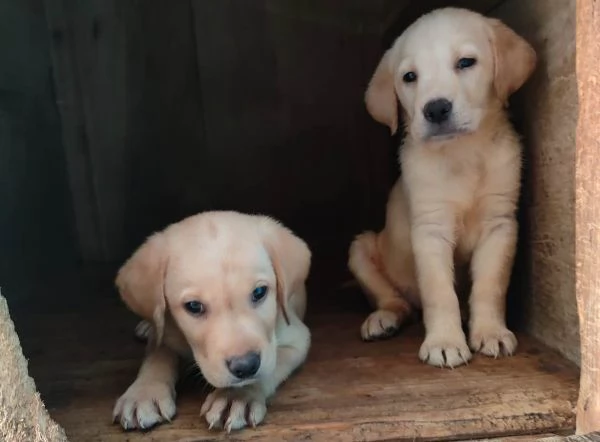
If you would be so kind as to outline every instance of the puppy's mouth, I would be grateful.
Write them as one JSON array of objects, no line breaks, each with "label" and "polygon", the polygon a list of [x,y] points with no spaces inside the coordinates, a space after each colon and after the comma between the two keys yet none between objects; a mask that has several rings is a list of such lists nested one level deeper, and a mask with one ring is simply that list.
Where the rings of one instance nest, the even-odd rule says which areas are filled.
[{"label": "puppy's mouth", "polygon": [[257,382],[259,380],[255,377],[251,378],[242,380],[234,380],[230,383],[229,387],[232,388],[240,388],[246,386],[251,385]]},{"label": "puppy's mouth", "polygon": [[204,377],[205,381],[209,384],[214,388],[240,388],[254,384],[258,382],[258,378],[256,377],[241,380],[239,379],[233,379],[223,380],[216,382],[213,380],[209,380],[205,375]]},{"label": "puppy's mouth", "polygon": [[424,141],[431,142],[441,142],[451,140],[458,137],[468,134],[472,132],[466,125],[458,126],[451,124],[446,125],[439,125],[435,127],[430,127],[427,133],[424,138]]}]

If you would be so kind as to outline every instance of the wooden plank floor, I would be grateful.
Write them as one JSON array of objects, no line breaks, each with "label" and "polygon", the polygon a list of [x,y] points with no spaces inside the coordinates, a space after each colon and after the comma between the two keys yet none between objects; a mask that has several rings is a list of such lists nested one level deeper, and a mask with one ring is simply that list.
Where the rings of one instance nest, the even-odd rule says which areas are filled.
[{"label": "wooden plank floor", "polygon": [[[86,285],[62,288],[78,294],[70,297],[48,297],[44,301],[13,309],[13,314],[33,376],[51,413],[65,428],[72,441],[132,441],[269,440],[276,441],[463,440],[570,431],[574,425],[573,409],[577,399],[577,369],[534,341],[521,335],[517,356],[498,360],[477,356],[469,366],[452,370],[429,367],[421,363],[416,356],[422,334],[420,326],[411,327],[392,340],[370,343],[360,342],[358,330],[364,314],[359,302],[344,304],[333,296],[310,312],[309,323],[313,332],[313,346],[308,361],[302,370],[280,389],[270,406],[265,423],[256,429],[237,432],[227,437],[217,432],[208,432],[199,412],[206,389],[199,381],[188,380],[181,386],[178,399],[178,414],[173,422],[146,433],[124,432],[110,421],[113,403],[135,377],[144,346],[134,340],[132,332],[136,319],[125,310],[108,284],[94,289],[99,295],[86,297]],[[334,289],[326,286],[320,295]],[[343,296],[358,297],[357,292]],[[342,309],[340,305],[355,306]]]}]

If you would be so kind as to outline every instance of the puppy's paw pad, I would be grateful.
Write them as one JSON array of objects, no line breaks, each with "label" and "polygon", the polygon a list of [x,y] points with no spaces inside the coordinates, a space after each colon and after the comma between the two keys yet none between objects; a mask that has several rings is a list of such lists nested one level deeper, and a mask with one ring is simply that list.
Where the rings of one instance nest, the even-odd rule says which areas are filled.
[{"label": "puppy's paw pad", "polygon": [[472,356],[463,333],[454,333],[454,337],[452,333],[445,335],[428,335],[419,350],[419,358],[424,362],[437,367],[446,367],[453,368],[468,363]]},{"label": "puppy's paw pad", "polygon": [[255,427],[263,421],[266,415],[266,402],[263,394],[257,389],[250,387],[238,389],[219,389],[209,394],[202,406],[200,414],[204,416],[209,426],[209,429],[219,429],[224,428],[228,433],[234,430],[238,430],[248,426]]},{"label": "puppy's paw pad", "polygon": [[377,310],[369,315],[363,323],[361,327],[361,335],[363,340],[368,341],[387,338],[393,336],[398,331],[400,323],[400,317],[394,312],[386,310]]},{"label": "puppy's paw pad", "polygon": [[176,415],[175,393],[169,385],[160,383],[152,384],[140,382],[134,382],[122,396],[116,402],[113,412],[113,420],[120,423],[125,430],[139,429],[144,430],[166,421],[170,421]]},{"label": "puppy's paw pad", "polygon": [[470,345],[473,350],[491,357],[508,356],[513,354],[517,347],[518,342],[514,334],[504,326],[499,326],[495,327],[473,327],[470,336]]}]

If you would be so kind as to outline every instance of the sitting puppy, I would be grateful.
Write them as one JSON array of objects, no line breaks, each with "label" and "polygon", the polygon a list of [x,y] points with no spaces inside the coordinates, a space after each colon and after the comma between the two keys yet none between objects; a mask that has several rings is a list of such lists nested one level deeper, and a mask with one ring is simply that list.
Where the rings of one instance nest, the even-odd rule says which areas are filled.
[{"label": "sitting puppy", "polygon": [[306,358],[310,343],[310,332],[302,321],[305,311],[305,281],[309,273],[311,254],[306,244],[279,223],[267,217],[246,215],[234,212],[206,212],[183,220],[150,237],[119,270],[116,283],[122,298],[132,311],[152,323],[151,329],[143,321],[138,327],[137,334],[149,334],[147,353],[135,381],[116,403],[113,414],[125,429],[147,429],[174,416],[178,356],[192,357],[205,378],[216,390],[208,395],[201,409],[211,429],[224,427],[227,431],[261,423],[266,415],[266,400],[277,388]]},{"label": "sitting puppy", "polygon": [[418,354],[422,360],[436,366],[456,366],[470,360],[471,353],[462,329],[459,303],[454,286],[456,265],[470,263],[472,286],[470,297],[470,348],[490,356],[513,353],[517,344],[515,336],[505,326],[505,298],[516,246],[517,232],[516,209],[520,191],[521,147],[518,137],[509,122],[505,109],[509,96],[523,85],[535,68],[536,54],[529,44],[501,22],[464,9],[443,8],[424,15],[410,26],[383,56],[367,89],[365,99],[368,111],[375,120],[389,126],[393,134],[398,128],[397,99],[400,103],[406,125],[406,136],[400,152],[402,175],[391,191],[388,202],[385,228],[380,233],[366,232],[356,237],[349,250],[349,267],[376,309],[362,325],[361,335],[366,340],[385,337],[395,332],[414,308],[422,308],[426,336]]}]

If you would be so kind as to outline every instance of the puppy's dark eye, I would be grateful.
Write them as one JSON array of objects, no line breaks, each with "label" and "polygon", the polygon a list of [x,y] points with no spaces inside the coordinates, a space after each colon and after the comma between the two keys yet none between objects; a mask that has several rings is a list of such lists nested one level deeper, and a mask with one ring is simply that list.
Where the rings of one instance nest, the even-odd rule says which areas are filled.
[{"label": "puppy's dark eye", "polygon": [[405,74],[404,73],[403,80],[406,84],[407,83],[415,82],[417,80],[417,76],[415,72],[410,71]]},{"label": "puppy's dark eye", "polygon": [[474,58],[462,58],[458,60],[457,65],[456,64],[457,69],[461,70],[469,68],[475,65],[476,63],[476,59]]},{"label": "puppy's dark eye", "polygon": [[268,287],[266,286],[257,286],[253,291],[251,295],[251,300],[253,304],[257,304],[258,303],[263,299],[265,298],[268,292]]},{"label": "puppy's dark eye", "polygon": [[184,304],[184,307],[187,312],[194,316],[200,316],[204,314],[206,310],[204,304],[198,301],[189,301]]}]

